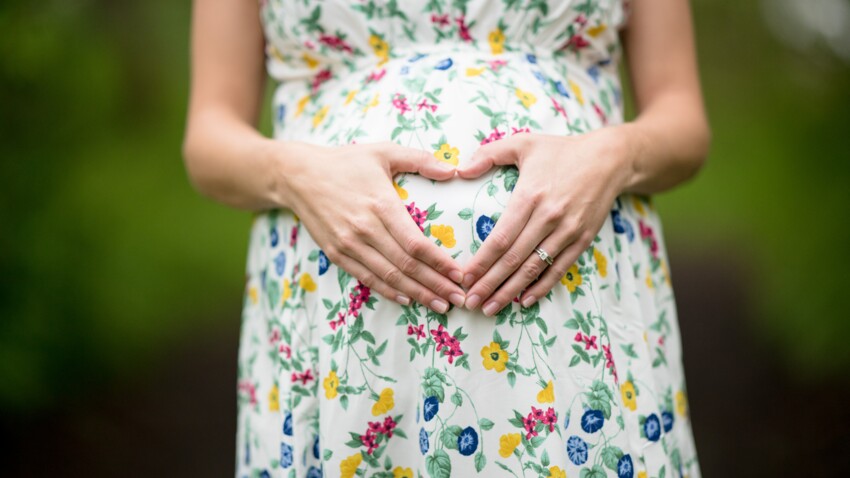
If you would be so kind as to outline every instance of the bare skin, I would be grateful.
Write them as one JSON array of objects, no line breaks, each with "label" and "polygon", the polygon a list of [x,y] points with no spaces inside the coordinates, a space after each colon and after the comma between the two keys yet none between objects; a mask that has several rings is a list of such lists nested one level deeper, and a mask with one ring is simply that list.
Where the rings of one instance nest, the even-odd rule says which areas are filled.
[{"label": "bare skin", "polygon": [[[599,129],[583,135],[566,137],[540,134],[522,134],[482,146],[457,173],[464,178],[478,177],[495,165],[515,164],[521,172],[507,208],[478,252],[465,266],[463,285],[468,288],[465,306],[472,310],[480,305],[485,315],[492,316],[518,296],[522,305],[529,306],[548,293],[598,234],[616,197],[623,193],[653,194],[670,189],[692,178],[703,165],[708,154],[711,134],[703,103],[697,65],[690,8],[686,0],[642,0],[633,2],[633,9],[627,28],[620,32],[639,115],[634,121]],[[538,246],[556,259],[549,267],[533,251]]]},{"label": "bare skin", "polygon": [[[617,195],[626,192],[652,194],[667,190],[693,177],[705,161],[711,139],[697,72],[690,10],[686,0],[642,0],[634,3],[628,28],[621,33],[639,114],[634,121],[571,137],[532,133],[521,134],[482,146],[462,169],[447,167],[427,152],[403,147],[390,142],[334,147],[266,138],[256,130],[266,76],[264,68],[264,40],[255,0],[195,0],[192,24],[191,93],[182,153],[191,182],[199,192],[227,206],[255,211],[284,207],[294,210],[329,259],[381,295],[404,304],[415,300],[443,314],[450,302],[473,309],[482,305],[485,315],[493,315],[518,295],[526,306],[546,295],[599,231]],[[522,171],[509,204],[483,246],[463,268],[435,244],[425,239],[398,199],[391,180],[397,172],[416,172],[434,180],[477,177],[496,165],[515,164]],[[549,268],[532,252],[538,245],[556,258]],[[343,172],[336,177],[358,177],[356,181],[334,179],[324,174],[330,168]],[[362,193],[352,195],[353,183]]]}]

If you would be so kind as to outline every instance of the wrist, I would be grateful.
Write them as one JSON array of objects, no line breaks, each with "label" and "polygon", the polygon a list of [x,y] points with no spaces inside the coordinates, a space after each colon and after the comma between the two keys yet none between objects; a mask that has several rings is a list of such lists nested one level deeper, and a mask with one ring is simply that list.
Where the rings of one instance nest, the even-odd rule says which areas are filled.
[{"label": "wrist", "polygon": [[268,200],[278,208],[284,208],[295,209],[298,198],[297,191],[297,186],[304,181],[304,167],[308,161],[313,161],[321,146],[298,141],[284,141],[267,138],[264,143],[262,154],[266,159],[266,169],[267,185],[266,189]]},{"label": "wrist", "polygon": [[602,135],[601,139],[604,145],[604,155],[611,178],[611,182],[614,186],[618,195],[630,192],[637,180],[639,174],[638,165],[638,158],[642,147],[644,134],[639,126],[632,123],[624,123],[596,130]]}]

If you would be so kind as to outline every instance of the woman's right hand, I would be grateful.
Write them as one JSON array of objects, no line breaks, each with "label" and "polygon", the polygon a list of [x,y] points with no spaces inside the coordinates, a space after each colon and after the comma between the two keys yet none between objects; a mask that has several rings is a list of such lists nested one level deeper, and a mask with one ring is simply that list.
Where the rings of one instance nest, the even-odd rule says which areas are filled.
[{"label": "woman's right hand", "polygon": [[462,280],[461,268],[448,254],[426,238],[411,217],[393,186],[393,176],[403,172],[413,172],[434,180],[447,180],[455,175],[455,167],[436,159],[430,152],[401,146],[390,141],[339,146],[324,146],[301,142],[289,141],[287,147],[301,148],[299,154],[286,153],[287,158],[293,158],[280,173],[282,203],[294,211],[330,261],[351,274],[372,290],[403,305],[410,305],[411,298],[439,313],[446,313],[449,301],[459,307],[464,304],[465,294],[459,284]]}]

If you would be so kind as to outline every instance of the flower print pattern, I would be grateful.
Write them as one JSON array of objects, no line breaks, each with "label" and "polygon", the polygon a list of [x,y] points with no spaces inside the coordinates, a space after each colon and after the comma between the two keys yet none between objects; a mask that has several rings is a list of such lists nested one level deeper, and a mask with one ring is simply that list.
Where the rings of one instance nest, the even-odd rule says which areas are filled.
[{"label": "flower print pattern", "polygon": [[[330,261],[294,212],[283,208],[255,213],[250,232],[239,349],[237,476],[302,477],[422,477],[479,476],[620,477],[700,476],[688,409],[678,325],[661,220],[650,196],[624,193],[616,198],[602,228],[551,292],[529,308],[514,301],[493,318],[453,307],[441,315],[415,302],[405,306],[385,299]],[[390,141],[422,151],[440,161],[459,166],[469,161],[480,146],[526,133],[577,135],[624,121],[619,69],[620,49],[618,31],[628,19],[628,0],[535,1],[493,0],[431,1],[258,0],[265,37],[267,71],[276,83],[270,110],[274,138],[335,146]],[[462,264],[476,254],[503,214],[521,174],[515,166],[499,166],[473,180],[432,181],[412,172],[391,177],[397,198],[423,235]]]}]

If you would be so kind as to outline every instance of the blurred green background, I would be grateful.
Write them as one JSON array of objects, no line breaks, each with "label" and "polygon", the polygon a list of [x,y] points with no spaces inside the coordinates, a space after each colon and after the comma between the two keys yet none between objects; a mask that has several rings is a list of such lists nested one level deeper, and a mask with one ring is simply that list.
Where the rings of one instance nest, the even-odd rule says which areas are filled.
[{"label": "blurred green background", "polygon": [[[187,103],[190,1],[6,0],[0,6],[0,182],[0,414],[3,432],[16,439],[20,470],[31,455],[43,460],[43,449],[84,449],[61,457],[121,456],[120,444],[103,437],[126,437],[149,416],[170,418],[145,430],[151,440],[178,427],[202,434],[222,466],[229,466],[235,426],[235,358],[250,213],[228,209],[199,196],[188,183],[180,152]],[[747,418],[765,411],[758,390],[776,390],[775,415],[748,424],[758,434],[793,415],[819,408],[826,424],[847,390],[850,355],[846,279],[850,258],[850,152],[850,3],[844,0],[694,0],[701,74],[714,140],[708,162],[697,179],[655,199],[664,219],[674,285],[678,295],[695,428],[706,471],[747,462],[749,452],[729,450],[719,434],[741,429],[741,422],[712,423],[717,404],[745,407]],[[52,464],[47,456],[43,470],[94,470],[87,464]],[[215,420],[193,418],[189,427],[174,403],[200,414],[217,414]],[[775,440],[760,452],[792,450],[792,444]],[[270,133],[269,110],[263,112],[262,131]],[[781,401],[800,394],[799,403]],[[818,447],[833,444],[829,434]]]}]

